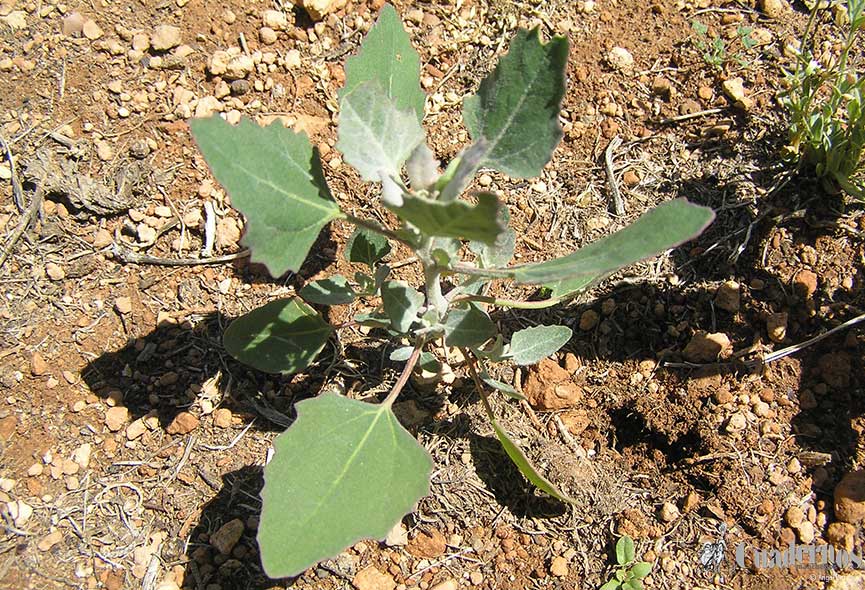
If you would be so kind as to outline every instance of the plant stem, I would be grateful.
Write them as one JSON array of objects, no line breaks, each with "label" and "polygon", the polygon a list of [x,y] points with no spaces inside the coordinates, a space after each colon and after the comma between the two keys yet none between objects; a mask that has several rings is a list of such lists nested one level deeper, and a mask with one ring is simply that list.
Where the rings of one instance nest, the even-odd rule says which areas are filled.
[{"label": "plant stem", "polygon": [[393,231],[372,220],[361,218],[348,213],[344,213],[344,219],[357,226],[380,234],[386,237],[400,242],[414,249],[416,245],[402,237]]},{"label": "plant stem", "polygon": [[477,360],[473,354],[468,349],[460,348],[462,353],[468,362],[468,368],[477,391],[487,414],[491,421],[495,422],[495,416],[489,403],[487,394],[484,390],[483,385],[478,375],[475,365]]},{"label": "plant stem", "polygon": [[420,356],[423,342],[418,342],[407,361],[401,374],[386,398],[383,400],[382,405],[391,408],[395,400],[406,384],[410,375],[416,364]]},{"label": "plant stem", "polygon": [[487,278],[513,278],[510,269],[496,269],[480,268],[459,262],[452,265],[451,270],[454,272],[471,276],[475,276]]},{"label": "plant stem", "polygon": [[520,309],[544,309],[555,305],[561,303],[561,299],[555,298],[538,301],[527,301],[508,299],[501,299],[490,296],[478,295],[466,295],[454,299],[451,303],[470,302],[477,302],[486,303],[502,307],[508,307]]}]

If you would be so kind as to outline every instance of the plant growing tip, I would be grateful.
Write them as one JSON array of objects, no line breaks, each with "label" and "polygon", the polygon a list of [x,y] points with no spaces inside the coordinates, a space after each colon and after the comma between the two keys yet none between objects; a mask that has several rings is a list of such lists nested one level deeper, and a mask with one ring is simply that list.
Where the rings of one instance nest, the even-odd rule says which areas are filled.
[{"label": "plant growing tip", "polygon": [[[440,173],[439,164],[426,142],[422,124],[425,97],[419,83],[420,60],[393,7],[386,5],[355,56],[346,61],[346,86],[341,90],[337,149],[364,180],[381,183],[381,202],[400,221],[394,228],[340,209],[327,186],[318,154],[306,136],[274,124],[263,128],[246,119],[234,127],[217,118],[192,121],[192,132],[211,169],[246,218],[245,244],[252,250],[252,261],[264,263],[274,276],[298,271],[322,228],[335,219],[356,225],[345,246],[345,260],[359,266],[352,277],[337,275],[308,283],[292,298],[273,301],[234,320],[224,334],[225,349],[240,361],[265,372],[290,373],[307,369],[338,329],[359,325],[386,331],[393,339],[411,342],[392,351],[391,360],[406,364],[387,397],[379,404],[365,403],[330,393],[297,403],[297,420],[274,441],[275,455],[266,468],[259,541],[265,572],[274,578],[293,575],[364,537],[381,537],[429,491],[430,456],[398,422],[391,408],[416,366],[435,372],[443,366],[431,351],[438,344],[462,348],[481,401],[505,453],[533,485],[564,502],[570,499],[535,468],[496,420],[485,387],[519,400],[516,389],[491,377],[484,364],[508,360],[521,365],[532,364],[556,352],[572,337],[566,326],[534,326],[515,332],[508,343],[489,316],[487,305],[533,308],[548,307],[575,295],[620,268],[696,237],[713,218],[711,210],[679,200],[659,206],[629,227],[565,257],[540,263],[510,266],[516,239],[505,204],[490,191],[459,198],[481,166],[522,178],[539,175],[563,135],[558,120],[563,94],[568,41],[558,36],[543,44],[538,30],[517,32],[506,55],[464,102],[463,115],[473,142]],[[392,241],[399,241],[413,250],[425,277],[419,286],[394,277],[386,261]],[[513,301],[487,295],[488,285],[497,279],[549,286],[552,297],[542,301]],[[373,308],[333,327],[310,304],[324,306],[352,304],[361,299]],[[463,260],[462,243],[469,242],[470,259]]]}]

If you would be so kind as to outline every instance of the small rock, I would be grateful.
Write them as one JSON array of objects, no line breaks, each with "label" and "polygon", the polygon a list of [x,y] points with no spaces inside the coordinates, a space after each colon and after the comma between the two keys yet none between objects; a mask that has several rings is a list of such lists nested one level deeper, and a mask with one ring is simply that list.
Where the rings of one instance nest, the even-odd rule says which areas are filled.
[{"label": "small rock", "polygon": [[53,281],[60,281],[64,279],[66,275],[64,269],[60,265],[50,262],[45,265],[45,271],[47,276]]},{"label": "small rock", "polygon": [[30,365],[30,371],[33,376],[43,376],[49,373],[50,369],[49,365],[39,351],[35,351],[31,356]]},{"label": "small rock", "polygon": [[865,469],[860,469],[846,474],[836,487],[834,493],[834,507],[836,518],[840,521],[857,525],[865,520]]},{"label": "small rock", "polygon": [[375,566],[370,565],[357,573],[351,582],[357,590],[394,590],[396,584],[394,580],[389,576],[380,572]]},{"label": "small rock", "polygon": [[168,434],[177,434],[184,435],[189,433],[196,429],[199,425],[199,419],[194,415],[188,412],[180,412],[165,429]]},{"label": "small rock", "polygon": [[89,19],[83,23],[82,31],[85,37],[90,40],[96,40],[102,37],[104,33],[97,23],[93,19]]},{"label": "small rock", "polygon": [[707,333],[703,331],[698,331],[692,337],[683,352],[683,356],[687,361],[695,363],[705,363],[717,361],[719,356],[725,358],[729,356],[732,351],[732,346],[728,337],[723,333]]},{"label": "small rock", "polygon": [[118,297],[115,301],[114,308],[119,314],[124,315],[131,313],[132,309],[132,303],[130,297],[122,296],[124,297]]},{"label": "small rock", "polygon": [[435,585],[430,590],[459,590],[459,586],[456,580],[452,578]]},{"label": "small rock", "polygon": [[827,541],[838,548],[848,551],[853,551],[855,543],[856,527],[851,524],[843,522],[833,522],[828,526],[826,536]]},{"label": "small rock", "polygon": [[149,49],[151,45],[150,42],[150,37],[145,33],[137,33],[132,38],[132,48],[136,51],[143,53]]},{"label": "small rock", "polygon": [[801,464],[798,458],[794,457],[789,460],[786,466],[787,472],[794,475],[801,472],[802,468]]},{"label": "small rock", "polygon": [[652,85],[652,92],[663,97],[669,97],[672,91],[672,87],[671,83],[669,79],[661,76],[654,78]]},{"label": "small rock", "polygon": [[747,110],[751,105],[751,101],[746,95],[743,78],[735,77],[724,81],[722,84],[722,89],[727,96],[739,107]]},{"label": "small rock", "polygon": [[712,99],[714,95],[714,92],[712,88],[707,86],[702,86],[698,88],[698,97],[703,100],[708,101]]},{"label": "small rock", "polygon": [[287,30],[288,26],[288,21],[285,13],[278,10],[266,10],[262,15],[262,21],[264,26],[277,31]]},{"label": "small rock", "polygon": [[489,187],[493,182],[492,178],[488,173],[484,173],[479,176],[478,181],[479,185],[483,187]]},{"label": "small rock", "polygon": [[772,341],[778,343],[783,342],[786,337],[787,324],[788,320],[788,314],[784,312],[775,313],[769,314],[766,320],[767,333]]},{"label": "small rock", "polygon": [[26,474],[31,477],[36,477],[42,475],[44,468],[42,464],[37,462],[30,466]]},{"label": "small rock", "polygon": [[582,399],[582,388],[571,380],[571,375],[555,361],[551,359],[543,359],[535,366],[530,368],[524,389],[525,394],[530,404],[538,410],[556,410],[571,407],[579,403]]},{"label": "small rock", "polygon": [[105,419],[105,423],[109,430],[113,432],[119,431],[126,423],[129,418],[129,410],[123,406],[116,406],[108,409],[106,412]]},{"label": "small rock", "polygon": [[677,506],[670,502],[664,502],[661,506],[658,513],[659,517],[662,522],[669,523],[678,519],[681,515]]},{"label": "small rock", "polygon": [[767,16],[770,18],[779,18],[784,16],[790,8],[784,0],[758,0],[758,8]]},{"label": "small rock", "polygon": [[786,511],[784,517],[785,521],[790,527],[795,529],[802,523],[805,518],[805,514],[801,507],[797,506],[791,506]]},{"label": "small rock", "polygon": [[112,145],[108,141],[100,140],[95,143],[95,145],[97,156],[101,161],[109,161],[113,159],[114,155],[113,149]]},{"label": "small rock", "polygon": [[470,573],[469,578],[472,585],[477,586],[481,585],[484,580],[483,574],[479,571],[474,571]]},{"label": "small rock", "polygon": [[739,432],[745,429],[747,425],[747,420],[744,414],[740,412],[736,412],[730,416],[725,427],[725,431],[729,433],[734,433]]},{"label": "small rock", "polygon": [[446,549],[446,540],[442,533],[433,528],[429,533],[421,532],[417,535],[407,544],[406,551],[412,555],[419,558],[432,559],[439,557],[445,553]]},{"label": "small rock", "polygon": [[83,443],[73,452],[72,459],[73,462],[83,469],[88,468],[91,459],[92,447],[91,443]]},{"label": "small rock", "polygon": [[62,34],[65,36],[79,36],[83,31],[85,20],[83,16],[78,12],[73,12],[62,19]]},{"label": "small rock", "polygon": [[136,231],[138,239],[141,244],[152,244],[157,238],[157,230],[146,223],[142,222],[136,226]]},{"label": "small rock", "polygon": [[701,500],[700,495],[695,491],[690,491],[686,497],[683,504],[683,509],[685,513],[689,513],[696,509],[699,505]]},{"label": "small rock", "polygon": [[241,230],[236,219],[232,217],[224,217],[219,220],[216,228],[215,243],[218,249],[225,250],[234,248],[239,241],[241,236]]},{"label": "small rock", "polygon": [[222,555],[229,555],[239,541],[243,534],[245,527],[243,520],[236,518],[226,523],[210,536],[210,544],[219,551]]},{"label": "small rock", "polygon": [[170,25],[158,25],[154,31],[150,40],[151,47],[156,51],[166,51],[180,45],[181,41],[181,28]]},{"label": "small rock", "polygon": [[833,578],[825,588],[827,590],[862,590],[865,586],[865,573],[854,571],[850,572],[842,572]]},{"label": "small rock", "polygon": [[567,576],[569,571],[567,560],[562,556],[557,556],[552,558],[550,565],[550,573],[554,576],[562,578]]},{"label": "small rock", "polygon": [[731,313],[737,313],[740,308],[740,284],[732,279],[723,283],[718,289],[715,296],[714,302],[717,307]]},{"label": "small rock", "polygon": [[224,408],[217,408],[213,413],[214,425],[220,428],[227,428],[231,427],[232,423],[232,413],[230,409]]},{"label": "small rock", "polygon": [[270,45],[275,44],[278,38],[276,31],[269,27],[261,27],[259,30],[259,38],[262,44],[266,45]]},{"label": "small rock", "polygon": [[620,47],[614,47],[607,55],[607,62],[615,69],[627,73],[632,72],[634,65],[634,59],[631,53],[627,49]]},{"label": "small rock", "polygon": [[625,185],[630,188],[637,186],[640,182],[640,178],[638,174],[633,170],[629,169],[623,175],[622,180]]},{"label": "small rock", "polygon": [[125,433],[127,440],[135,440],[141,437],[147,430],[145,423],[142,419],[137,419],[132,422],[126,429]]},{"label": "small rock", "polygon": [[581,314],[579,326],[582,331],[589,331],[593,329],[598,325],[599,321],[599,314],[595,311],[590,309],[585,311]]},{"label": "small rock", "polygon": [[25,525],[32,515],[34,511],[33,507],[21,500],[16,500],[7,504],[7,508],[16,526],[21,527]]},{"label": "small rock", "polygon": [[46,552],[62,541],[63,535],[60,530],[55,530],[42,538],[37,545],[38,549],[43,552]]},{"label": "small rock", "polygon": [[815,526],[809,521],[805,519],[796,529],[800,542],[805,545],[811,544],[815,538]]},{"label": "small rock", "polygon": [[224,107],[221,101],[214,96],[208,95],[199,99],[194,114],[194,118],[204,118],[212,116],[215,113],[223,111]]},{"label": "small rock", "polygon": [[389,547],[404,546],[408,543],[407,530],[405,526],[400,522],[398,522],[387,535],[383,543]]},{"label": "small rock", "polygon": [[229,60],[225,68],[224,77],[229,80],[236,80],[245,78],[247,76],[254,70],[255,64],[251,56],[243,54],[234,57]]},{"label": "small rock", "polygon": [[108,230],[101,228],[97,230],[92,243],[95,248],[103,248],[112,244],[113,240],[112,234]]},{"label": "small rock", "polygon": [[347,0],[301,0],[300,3],[312,19],[316,21],[322,20],[328,14],[337,11],[346,6]]},{"label": "small rock", "polygon": [[806,300],[811,299],[817,289],[817,275],[813,272],[806,269],[798,272],[795,276],[793,282],[793,287],[795,291],[801,298]]}]

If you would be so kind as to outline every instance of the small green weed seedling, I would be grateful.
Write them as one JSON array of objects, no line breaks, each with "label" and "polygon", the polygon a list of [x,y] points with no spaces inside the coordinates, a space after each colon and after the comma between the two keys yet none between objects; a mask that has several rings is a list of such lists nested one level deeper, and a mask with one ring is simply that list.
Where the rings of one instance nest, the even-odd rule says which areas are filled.
[{"label": "small green weed seedling", "polygon": [[[710,36],[708,26],[698,21],[692,21],[692,29],[696,35],[694,44],[701,53],[705,63],[716,70],[721,71],[730,59],[735,60],[743,68],[750,64],[739,51],[728,56],[728,44],[719,36]],[[736,31],[736,37],[740,42],[745,51],[752,49],[757,44],[751,37],[752,27],[739,26]]]},{"label": "small green weed seedling", "polygon": [[850,52],[856,45],[857,37],[865,25],[865,0],[848,0],[846,7],[846,36],[839,59],[833,64],[822,64],[816,59],[812,45],[812,31],[818,13],[826,4],[817,2],[811,12],[793,71],[787,73],[787,90],[780,97],[781,104],[787,109],[790,120],[790,142],[788,150],[797,160],[813,168],[829,192],[837,193],[839,189],[858,199],[865,199],[865,181],[855,178],[865,167],[863,152],[865,145],[865,73],[856,71],[849,64]]},{"label": "small green weed seedling", "polygon": [[[244,239],[254,261],[264,264],[275,277],[299,269],[321,230],[334,219],[357,226],[345,247],[345,258],[359,267],[351,278],[338,275],[306,284],[295,297],[273,301],[236,319],[224,333],[224,348],[237,359],[264,372],[290,374],[307,368],[337,330],[354,325],[387,330],[395,343],[407,339],[411,346],[395,346],[389,358],[405,365],[394,386],[382,402],[374,405],[329,392],[296,404],[296,421],[274,441],[275,453],[266,468],[258,538],[264,570],[272,577],[292,576],[363,538],[382,538],[428,492],[432,458],[399,423],[391,408],[415,367],[438,363],[431,351],[441,344],[461,349],[493,429],[507,454],[533,485],[564,502],[568,498],[538,472],[495,420],[485,388],[518,398],[516,389],[489,376],[487,363],[508,360],[518,365],[531,365],[557,351],[573,334],[566,325],[538,325],[517,331],[507,340],[490,318],[488,307],[544,308],[566,300],[620,268],[668,249],[698,235],[713,219],[713,211],[679,199],[662,204],[626,228],[560,259],[510,266],[517,236],[508,226],[508,208],[492,192],[479,192],[467,200],[458,198],[481,167],[493,169],[521,179],[539,176],[562,136],[559,120],[568,47],[564,37],[541,43],[538,30],[516,32],[508,52],[463,105],[463,117],[473,141],[441,174],[422,127],[425,98],[419,83],[420,59],[393,8],[386,5],[355,56],[346,61],[346,86],[341,90],[337,148],[365,181],[381,183],[381,202],[400,222],[393,228],[345,211],[332,199],[318,154],[304,133],[295,133],[277,122],[263,128],[246,119],[233,127],[218,117],[191,121],[192,132],[213,173],[247,220]],[[420,288],[393,277],[384,260],[395,241],[413,249],[424,273]],[[538,301],[511,301],[488,294],[489,283],[498,280],[549,287],[550,298]],[[347,305],[358,299],[367,300],[371,310],[340,326],[332,326],[311,306]]]},{"label": "small green weed seedling", "polygon": [[642,581],[651,571],[651,564],[646,562],[636,562],[635,557],[635,547],[631,536],[625,535],[616,542],[616,560],[618,567],[615,571],[612,578],[603,585],[599,590],[642,590],[643,586]]}]

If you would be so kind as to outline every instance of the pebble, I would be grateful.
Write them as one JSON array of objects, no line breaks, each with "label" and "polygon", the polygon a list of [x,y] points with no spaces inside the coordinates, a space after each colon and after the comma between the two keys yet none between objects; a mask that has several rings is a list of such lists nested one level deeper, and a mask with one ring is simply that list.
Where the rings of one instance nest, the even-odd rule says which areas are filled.
[{"label": "pebble", "polygon": [[638,174],[633,170],[629,169],[624,173],[622,178],[623,182],[627,187],[632,188],[636,186],[640,183],[640,178]]},{"label": "pebble", "polygon": [[157,238],[157,230],[146,223],[142,222],[136,226],[136,232],[139,242],[143,244],[152,244]]},{"label": "pebble", "polygon": [[562,556],[557,556],[552,558],[550,566],[550,573],[554,576],[562,578],[567,576],[569,571],[567,560]]},{"label": "pebble", "polygon": [[135,440],[143,435],[147,430],[146,425],[142,419],[135,420],[126,428],[125,435],[128,440]]},{"label": "pebble", "polygon": [[802,299],[807,300],[812,298],[817,289],[817,275],[813,272],[806,269],[798,272],[795,276],[793,282],[793,287],[795,291]]},{"label": "pebble", "polygon": [[796,529],[800,542],[806,545],[813,543],[815,537],[815,527],[810,521],[804,520]]},{"label": "pebble", "polygon": [[843,522],[833,522],[827,527],[826,537],[827,541],[837,547],[849,551],[853,550],[855,543],[856,527],[851,524]]},{"label": "pebble", "polygon": [[72,461],[82,469],[88,468],[90,463],[92,450],[92,445],[89,443],[83,443],[73,452]]},{"label": "pebble", "polygon": [[434,559],[444,554],[446,550],[446,540],[442,533],[435,529],[431,529],[429,533],[423,532],[418,533],[406,546],[406,551],[415,557],[429,559]]},{"label": "pebble", "polygon": [[774,342],[778,343],[783,342],[787,334],[788,313],[784,312],[775,313],[769,314],[766,319],[766,327],[769,338]]},{"label": "pebble", "polygon": [[545,358],[529,369],[528,376],[524,388],[524,392],[530,404],[535,408],[543,411],[564,409],[578,404],[583,398],[582,388],[573,382],[570,373],[558,365],[555,360]]},{"label": "pebble", "polygon": [[79,36],[83,31],[85,20],[83,16],[78,12],[73,12],[62,19],[62,32],[64,36]]},{"label": "pebble", "polygon": [[474,571],[470,573],[469,577],[471,584],[477,586],[482,584],[484,580],[484,577],[482,573],[478,571]]},{"label": "pebble", "polygon": [[119,314],[124,315],[131,313],[132,309],[132,303],[130,297],[123,296],[119,297],[115,300],[114,308]]},{"label": "pebble", "polygon": [[483,187],[488,187],[492,184],[493,180],[489,174],[483,173],[478,179],[479,185]]},{"label": "pebble", "polygon": [[151,47],[156,51],[166,51],[180,45],[181,41],[181,28],[170,25],[158,25],[154,31],[150,40]]},{"label": "pebble", "polygon": [[221,112],[224,108],[222,102],[214,96],[203,96],[197,103],[194,114],[195,118],[203,118],[212,116],[215,112]]},{"label": "pebble", "polygon": [[862,523],[865,519],[865,468],[847,473],[837,485],[834,491],[834,509],[837,520],[855,525]]},{"label": "pebble", "polygon": [[798,458],[793,457],[789,461],[786,466],[787,472],[794,475],[800,473],[802,469],[801,463]]},{"label": "pebble", "polygon": [[30,518],[34,511],[32,506],[21,500],[17,500],[12,502],[7,503],[7,508],[16,526],[21,528]]},{"label": "pebble", "polygon": [[165,429],[168,434],[179,434],[184,435],[190,433],[198,427],[199,423],[199,419],[194,415],[188,412],[180,412]]},{"label": "pebble", "polygon": [[746,96],[746,92],[744,86],[744,80],[740,77],[736,77],[725,80],[722,84],[722,91],[734,102],[737,107],[747,110],[752,104],[750,99]]},{"label": "pebble", "polygon": [[740,412],[736,412],[730,416],[727,423],[725,427],[725,431],[729,433],[734,433],[739,432],[745,429],[747,425],[747,420],[744,414]]},{"label": "pebble", "polygon": [[681,516],[680,512],[677,506],[670,502],[664,502],[661,506],[658,514],[661,521],[668,523],[675,521]]},{"label": "pebble", "polygon": [[93,19],[89,19],[84,22],[82,27],[82,31],[85,37],[91,41],[96,40],[102,37],[104,33],[97,23]]},{"label": "pebble", "polygon": [[315,21],[320,21],[328,14],[342,8],[347,4],[346,0],[299,0],[298,4],[301,4],[311,18]]},{"label": "pebble", "polygon": [[132,41],[132,46],[133,50],[137,51],[142,53],[146,51],[150,48],[150,40],[149,36],[145,33],[138,33],[133,36]]},{"label": "pebble", "polygon": [[433,586],[430,590],[459,590],[459,586],[456,580],[451,578]]},{"label": "pebble", "polygon": [[108,142],[103,140],[95,141],[95,145],[97,156],[101,161],[109,161],[113,159],[114,155],[113,149],[112,145]]},{"label": "pebble", "polygon": [[63,535],[61,531],[55,530],[42,538],[37,545],[38,551],[46,552],[62,541]]},{"label": "pebble", "polygon": [[213,413],[213,418],[215,426],[222,428],[227,428],[231,427],[232,423],[232,412],[227,408],[217,408]]},{"label": "pebble", "polygon": [[232,217],[223,217],[216,226],[215,243],[217,247],[222,250],[231,249],[237,244],[241,237],[241,229],[236,219]]},{"label": "pebble", "polygon": [[50,370],[49,366],[42,355],[39,351],[35,351],[31,356],[30,363],[30,371],[33,376],[42,376],[48,374]]},{"label": "pebble", "polygon": [[277,34],[275,30],[269,27],[263,27],[259,29],[259,38],[261,42],[265,45],[271,45],[277,42]]},{"label": "pebble", "polygon": [[788,4],[783,0],[758,0],[758,8],[767,16],[771,18],[778,18],[784,16],[789,8]]},{"label": "pebble", "polygon": [[714,301],[716,307],[732,313],[737,313],[740,308],[740,284],[732,279],[723,283],[717,290]]},{"label": "pebble", "polygon": [[683,503],[683,509],[685,513],[689,513],[696,509],[699,505],[701,498],[699,494],[695,491],[690,491],[686,497]]},{"label": "pebble", "polygon": [[796,528],[805,520],[805,514],[801,507],[797,506],[791,506],[786,511],[784,517],[786,523],[792,528]]},{"label": "pebble", "polygon": [[65,272],[61,266],[52,262],[50,262],[45,265],[45,271],[47,276],[53,281],[59,281],[65,279]]},{"label": "pebble", "polygon": [[386,546],[390,547],[403,546],[408,543],[407,528],[399,521],[388,533],[384,541]]},{"label": "pebble", "polygon": [[631,53],[626,49],[622,47],[615,47],[607,53],[607,62],[615,69],[627,73],[633,70],[634,64],[634,59]]},{"label": "pebble", "polygon": [[241,519],[237,518],[224,524],[210,536],[210,544],[219,551],[222,555],[229,555],[239,541],[243,534],[245,527],[244,523]]},{"label": "pebble", "polygon": [[726,358],[732,351],[732,346],[728,337],[723,333],[707,333],[703,331],[698,331],[693,336],[683,351],[683,356],[687,361],[697,363],[707,363],[717,361],[719,356]]},{"label": "pebble", "polygon": [[288,30],[288,21],[285,13],[278,10],[266,10],[262,15],[262,19],[263,25],[276,31]]},{"label": "pebble", "polygon": [[129,410],[123,406],[116,406],[108,409],[106,412],[105,419],[105,423],[109,430],[113,432],[119,431],[126,423],[129,418]]},{"label": "pebble", "polygon": [[35,463],[28,468],[27,475],[31,477],[36,477],[42,475],[44,468],[41,463]]},{"label": "pebble", "polygon": [[581,315],[579,325],[580,330],[585,331],[589,331],[595,328],[598,324],[600,319],[599,315],[595,310],[590,309],[585,311]]},{"label": "pebble", "polygon": [[357,590],[394,590],[396,583],[391,577],[381,572],[374,566],[370,565],[357,573],[351,582]]}]

